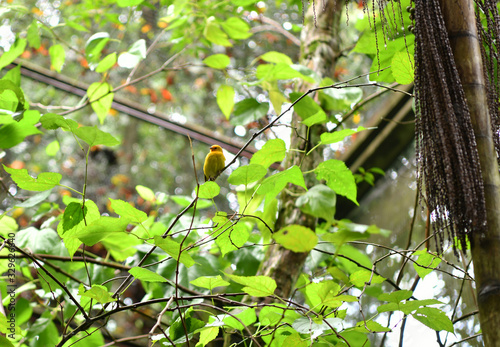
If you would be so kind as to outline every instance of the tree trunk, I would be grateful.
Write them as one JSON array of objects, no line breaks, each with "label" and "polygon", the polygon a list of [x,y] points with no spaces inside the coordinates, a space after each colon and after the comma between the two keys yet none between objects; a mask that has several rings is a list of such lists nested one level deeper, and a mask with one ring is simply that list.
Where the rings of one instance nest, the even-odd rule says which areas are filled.
[{"label": "tree trunk", "polygon": [[[312,6],[316,3],[312,1],[304,20],[304,27],[301,34],[301,52],[300,63],[316,72],[321,77],[327,77],[332,76],[332,70],[339,50],[338,35],[342,6],[344,2],[339,0],[328,0],[320,3],[322,6]],[[289,297],[301,271],[308,253],[296,253],[277,245],[268,247],[265,260],[258,274],[269,276],[275,279],[277,284],[276,294],[281,297]],[[319,141],[319,135],[326,130],[323,125],[316,125],[311,128],[308,136],[307,127],[301,124],[298,116],[294,113],[291,126],[297,131],[292,131],[291,148],[300,151],[290,151],[286,161],[287,168],[298,164],[303,172],[314,169],[323,159],[321,150],[316,150],[308,156],[304,154]],[[315,230],[316,218],[303,213],[295,206],[295,202],[297,194],[303,193],[303,189],[295,186],[289,186],[281,195],[279,215],[275,227],[276,231],[285,226],[293,224],[298,224]],[[316,183],[313,175],[309,174],[305,178],[307,187],[311,187]],[[311,86],[304,85],[299,89],[305,93]]]},{"label": "tree trunk", "polygon": [[481,233],[473,230],[471,244],[479,309],[479,317],[485,346],[500,346],[500,179],[497,161],[497,157],[494,147],[491,123],[488,109],[487,96],[481,58],[480,44],[478,40],[475,15],[472,0],[441,0],[440,2],[455,60],[471,114],[472,122],[475,134],[484,184],[485,199],[487,214],[487,227],[485,232]]}]

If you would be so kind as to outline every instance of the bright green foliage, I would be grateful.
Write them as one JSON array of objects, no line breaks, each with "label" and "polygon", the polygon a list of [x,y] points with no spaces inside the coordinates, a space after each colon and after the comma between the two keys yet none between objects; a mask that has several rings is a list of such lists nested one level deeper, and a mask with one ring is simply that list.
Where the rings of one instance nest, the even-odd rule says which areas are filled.
[{"label": "bright green foliage", "polygon": [[307,189],[305,185],[303,174],[297,166],[293,166],[288,169],[268,177],[263,181],[257,191],[258,194],[262,194],[268,197],[273,198],[285,187],[287,183],[291,183],[304,188]]},{"label": "bright green foliage", "polygon": [[261,165],[265,168],[267,168],[272,164],[276,162],[281,162],[285,157],[286,153],[286,149],[285,142],[280,139],[273,139],[268,141],[267,141],[265,145],[257,152],[253,155],[250,161],[250,164],[257,164]]},{"label": "bright green foliage", "polygon": [[317,235],[310,229],[306,227],[299,225],[290,225],[286,226],[273,234],[273,239],[284,247],[298,253],[299,252],[309,252],[317,245],[318,239]]},{"label": "bright green foliage", "polygon": [[437,255],[429,253],[426,249],[417,251],[413,254],[418,256],[418,257],[415,263],[413,263],[414,268],[422,279],[430,273],[440,264],[441,260]]},{"label": "bright green foliage", "polygon": [[227,67],[230,63],[230,59],[227,55],[223,54],[216,54],[208,57],[203,60],[203,64],[204,63],[208,66],[215,69],[223,69]]},{"label": "bright green foliage", "polygon": [[227,274],[231,280],[240,284],[244,286],[243,291],[252,296],[259,297],[263,297],[273,295],[277,285],[275,281],[269,277],[265,276],[240,276]]},{"label": "bright green foliage", "polygon": [[186,252],[181,252],[181,244],[175,241],[170,238],[164,238],[159,236],[155,236],[154,241],[155,245],[159,247],[163,250],[174,259],[188,267],[194,266],[195,262],[190,255]]},{"label": "bright green foliage", "polygon": [[226,286],[228,286],[230,283],[222,279],[221,276],[204,276],[196,279],[190,282],[190,283],[199,287],[206,288],[212,290],[217,287]]},{"label": "bright green foliage", "polygon": [[368,130],[365,128],[360,126],[356,129],[345,129],[337,131],[330,133],[325,133],[321,134],[321,143],[327,145],[325,144],[330,144],[342,141],[347,137],[364,130]]},{"label": "bright green foliage", "polygon": [[146,213],[135,208],[127,202],[120,200],[110,199],[111,205],[111,209],[117,214],[123,218],[129,219],[131,223],[140,223],[144,222],[147,218]]},{"label": "bright green foliage", "polygon": [[99,285],[93,285],[89,290],[85,290],[82,284],[79,289],[79,295],[91,298],[101,303],[106,303],[111,302],[117,300],[112,298],[106,287]]},{"label": "bright green foliage", "polygon": [[2,69],[6,66],[13,62],[17,57],[23,53],[27,44],[27,40],[25,39],[17,38],[16,40],[9,50],[0,56],[0,69]]},{"label": "bright green foliage", "polygon": [[230,120],[232,125],[245,125],[251,122],[256,121],[265,116],[269,109],[269,104],[266,102],[259,102],[253,98],[249,98],[238,102],[234,106],[234,115]]},{"label": "bright green foliage", "polygon": [[158,274],[147,269],[138,267],[134,267],[129,270],[129,273],[139,280],[149,282],[169,282],[163,276],[159,275]]},{"label": "bright green foliage", "polygon": [[25,169],[16,169],[10,168],[3,166],[5,171],[10,174],[12,179],[20,188],[33,191],[43,191],[51,189],[58,185],[62,177],[62,175],[58,173],[48,172],[41,173],[35,178],[29,175],[28,171]]},{"label": "bright green foliage", "polygon": [[359,205],[356,199],[357,189],[353,175],[343,161],[332,159],[320,164],[315,170],[318,180],[324,179],[328,187],[330,187],[336,194],[345,196],[350,200]]},{"label": "bright green foliage", "polygon": [[233,111],[235,102],[234,103],[235,92],[233,87],[226,85],[221,85],[217,92],[217,103],[222,112],[227,119],[229,119],[230,115]]},{"label": "bright green foliage", "polygon": [[220,186],[216,183],[212,181],[208,181],[203,184],[199,187],[198,197],[204,199],[211,199],[219,195],[220,191]]},{"label": "bright green foliage", "polygon": [[302,212],[309,214],[316,217],[321,218],[331,223],[334,218],[336,207],[336,193],[328,187],[320,184],[312,187],[305,194],[300,196],[296,201],[296,205],[300,208]]},{"label": "bright green foliage", "polygon": [[113,99],[114,94],[112,91],[112,87],[107,83],[96,82],[89,86],[87,94],[91,103],[92,108],[98,116],[102,125],[111,107]]},{"label": "bright green foliage", "polygon": [[255,182],[263,178],[267,174],[267,170],[264,166],[257,164],[252,164],[240,167],[233,172],[228,178],[228,182],[234,185],[241,185],[239,184],[247,185],[251,183]]},{"label": "bright green foliage", "polygon": [[153,191],[149,188],[141,185],[137,185],[135,188],[138,193],[144,200],[153,202],[155,199],[155,195]]}]

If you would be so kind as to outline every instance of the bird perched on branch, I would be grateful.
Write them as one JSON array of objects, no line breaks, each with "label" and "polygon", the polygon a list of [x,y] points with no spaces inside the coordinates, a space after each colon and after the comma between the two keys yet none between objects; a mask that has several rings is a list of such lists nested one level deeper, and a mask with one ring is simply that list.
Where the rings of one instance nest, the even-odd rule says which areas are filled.
[{"label": "bird perched on branch", "polygon": [[203,168],[205,177],[205,181],[214,181],[218,177],[222,170],[225,166],[225,158],[222,149],[219,145],[214,145],[210,147],[210,151],[207,155],[205,159],[204,167]]}]

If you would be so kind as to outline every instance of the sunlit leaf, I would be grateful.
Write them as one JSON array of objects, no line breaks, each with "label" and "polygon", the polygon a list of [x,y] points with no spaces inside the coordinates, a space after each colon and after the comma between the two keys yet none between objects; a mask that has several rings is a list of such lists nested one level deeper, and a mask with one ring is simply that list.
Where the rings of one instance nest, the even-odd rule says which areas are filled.
[{"label": "sunlit leaf", "polygon": [[246,165],[238,168],[234,171],[231,174],[228,178],[228,183],[235,185],[247,185],[254,182],[259,180],[264,177],[267,173],[267,169],[261,165],[255,164],[249,164],[251,165]]},{"label": "sunlit leaf", "polygon": [[230,59],[227,55],[223,54],[216,54],[209,56],[203,60],[203,63],[212,68],[219,69],[223,69],[227,67],[230,63]]},{"label": "sunlit leaf", "polygon": [[136,278],[142,281],[149,282],[168,282],[167,279],[160,275],[148,269],[139,267],[134,267],[127,271]]},{"label": "sunlit leaf", "polygon": [[244,286],[243,291],[252,296],[259,297],[263,297],[273,295],[277,287],[275,280],[267,276],[240,276],[228,274],[226,274],[231,280],[240,284]]},{"label": "sunlit leaf", "polygon": [[137,209],[127,202],[117,199],[113,199],[109,198],[111,203],[111,207],[115,213],[123,217],[128,219],[134,223],[142,223],[148,218],[146,213]]},{"label": "sunlit leaf", "polygon": [[286,152],[286,146],[284,141],[280,139],[272,139],[267,141],[263,147],[253,155],[250,161],[250,164],[257,164],[267,168],[271,165],[276,162],[281,162],[285,158]]},{"label": "sunlit leaf", "polygon": [[[154,236],[154,241],[155,245],[159,247],[177,261],[179,259],[179,262],[189,268],[195,264],[195,262],[189,254],[185,250],[180,253],[180,247],[181,245],[172,239],[168,237],[164,238],[160,236]],[[179,252],[181,257],[179,258]]]},{"label": "sunlit leaf", "polygon": [[212,199],[220,194],[220,186],[216,183],[212,181],[208,181],[203,184],[199,187],[198,197],[202,199]]},{"label": "sunlit leaf", "polygon": [[66,56],[65,51],[62,45],[56,44],[57,45],[53,45],[49,48],[49,52],[51,59],[51,64],[52,68],[58,72],[61,72],[63,66],[65,61]]},{"label": "sunlit leaf", "polygon": [[55,186],[59,185],[60,180],[62,179],[62,175],[58,173],[50,172],[42,172],[35,178],[29,175],[27,169],[15,169],[7,167],[4,164],[3,166],[6,172],[10,174],[13,181],[22,189],[33,191],[43,191],[54,188]]},{"label": "sunlit leaf", "polygon": [[233,87],[226,85],[221,85],[218,90],[216,99],[219,107],[226,118],[229,119],[232,112],[235,104],[234,100],[235,94]]},{"label": "sunlit leaf", "polygon": [[329,222],[333,221],[334,216],[336,209],[336,195],[334,191],[328,187],[320,184],[312,187],[304,194],[298,197],[295,204],[300,208],[302,212],[306,213],[313,216],[324,219]]},{"label": "sunlit leaf", "polygon": [[288,225],[273,234],[272,236],[275,241],[283,246],[284,248],[292,250],[294,252],[309,252],[317,245],[318,239],[317,235],[310,229],[306,227],[299,225]]},{"label": "sunlit leaf", "polygon": [[329,187],[339,195],[342,195],[346,197],[357,205],[359,205],[356,199],[357,192],[357,188],[353,174],[347,167],[343,161],[331,159],[319,164],[315,170],[318,180],[324,179]]}]

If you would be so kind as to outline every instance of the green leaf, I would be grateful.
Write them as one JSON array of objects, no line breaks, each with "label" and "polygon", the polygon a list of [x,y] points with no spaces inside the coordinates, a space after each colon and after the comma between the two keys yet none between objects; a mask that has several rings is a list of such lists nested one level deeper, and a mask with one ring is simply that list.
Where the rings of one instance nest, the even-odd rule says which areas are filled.
[{"label": "green leaf", "polygon": [[293,63],[292,59],[285,54],[275,51],[270,51],[260,56],[260,59],[269,63],[284,63],[289,65],[293,64]]},{"label": "green leaf", "polygon": [[250,31],[250,26],[243,20],[237,17],[230,17],[225,21],[220,24],[224,30],[229,36],[231,38],[235,40],[241,40],[249,38],[252,34]]},{"label": "green leaf", "polygon": [[336,224],[333,229],[333,232],[329,233],[322,234],[322,239],[329,242],[333,242],[337,244],[341,245],[347,242],[365,239],[369,238],[373,234],[380,234],[383,236],[389,236],[391,232],[385,229],[381,229],[373,225],[368,226],[368,225],[353,223],[346,220],[336,221]]},{"label": "green leaf", "polygon": [[43,127],[48,130],[52,130],[56,129],[60,127],[66,131],[72,131],[78,128],[78,123],[71,119],[67,119],[60,115],[52,113],[48,113],[43,115],[40,119],[40,121]]},{"label": "green leaf", "polygon": [[204,63],[208,66],[215,69],[225,69],[230,63],[230,59],[227,55],[223,54],[214,54],[204,59],[203,62]]},{"label": "green leaf", "polygon": [[188,315],[181,321],[180,317],[172,324],[169,330],[169,334],[172,341],[173,340],[176,346],[178,345],[182,345],[182,342],[185,342],[186,334],[189,336],[199,329],[205,327],[205,323],[202,321],[194,318]]},{"label": "green leaf", "polygon": [[84,297],[88,297],[95,300],[100,303],[106,303],[116,301],[117,299],[112,298],[112,297],[108,290],[105,286],[94,284],[90,289],[86,291],[84,288],[83,284],[80,284],[79,291],[79,295]]},{"label": "green leaf", "polygon": [[[5,77],[0,80],[0,114],[8,114],[12,115],[13,113],[22,111],[28,108],[22,89],[17,85],[17,77],[13,80],[7,79]],[[12,123],[16,120],[10,117],[9,117]],[[1,123],[6,123],[4,119]],[[37,112],[39,115],[38,111],[30,111],[33,112]],[[15,77],[12,74],[11,77]],[[4,112],[9,111],[11,112]]]},{"label": "green leaf", "polygon": [[164,238],[160,236],[154,236],[154,241],[155,245],[159,247],[163,250],[175,260],[179,259],[179,262],[189,268],[195,264],[195,262],[190,255],[186,251],[182,251],[179,258],[180,247],[181,245],[172,239],[168,237]]},{"label": "green leaf", "polygon": [[239,102],[234,105],[234,114],[230,121],[232,125],[236,126],[239,125],[245,125],[251,122],[256,121],[265,116],[269,110],[269,103],[265,102],[260,104],[256,99],[250,98],[249,99],[245,99]]},{"label": "green leaf", "polygon": [[[255,308],[245,307],[243,308],[230,311],[233,316],[228,315],[222,320],[226,325],[232,328],[239,330],[244,330],[245,327],[250,325],[256,322],[257,318],[255,311]],[[235,318],[236,316],[240,321]]]},{"label": "green leaf", "polygon": [[205,346],[212,341],[218,336],[219,332],[219,327],[215,326],[210,326],[200,331],[199,341],[198,342],[195,347],[203,347]]},{"label": "green leaf", "polygon": [[334,191],[325,185],[319,184],[311,188],[304,194],[298,197],[295,204],[303,212],[312,216],[324,219],[331,223],[334,217],[336,209],[336,195]]},{"label": "green leaf", "polygon": [[207,19],[203,33],[204,37],[209,41],[215,44],[227,47],[233,46],[232,45],[228,38],[227,34],[222,31],[219,25],[214,17],[211,17]]},{"label": "green leaf", "polygon": [[[125,218],[120,218],[108,217],[104,216],[99,218],[95,220],[91,223],[77,231],[73,236],[77,238],[87,246],[92,246],[111,235],[116,235],[117,233],[128,236],[127,232],[127,227],[131,221]],[[115,237],[120,238],[118,235]]]},{"label": "green leaf", "polygon": [[7,71],[1,79],[3,81],[8,80],[14,83],[15,87],[19,88],[20,96],[24,97],[24,94],[20,88],[21,84],[21,65],[18,65],[13,68]]},{"label": "green leaf", "polygon": [[359,205],[356,199],[357,192],[357,188],[353,174],[347,167],[343,161],[332,159],[319,164],[315,171],[317,179],[320,180],[324,179],[329,187],[339,195],[345,196],[357,205]]},{"label": "green leaf", "polygon": [[367,320],[369,321],[362,321],[357,323],[355,328],[352,330],[357,331],[359,331],[364,333],[377,332],[389,332],[393,331],[389,328],[383,326],[379,323],[376,322],[372,320]]},{"label": "green leaf", "polygon": [[19,122],[15,121],[11,123],[5,125],[0,128],[0,148],[11,148],[19,144],[25,140],[25,138],[31,135],[43,133],[34,125],[40,120],[40,115],[38,111],[29,111],[25,111],[23,118]]},{"label": "green leaf", "polygon": [[37,229],[33,227],[29,227],[21,230],[16,233],[16,245],[21,248],[29,248],[31,252],[36,253],[50,254],[57,255],[68,255],[60,251],[65,247],[61,244],[61,240],[55,231],[51,229]]},{"label": "green leaf", "polygon": [[65,209],[62,219],[62,225],[63,235],[65,231],[66,231],[71,229],[83,221],[87,213],[87,207],[82,205],[81,203],[71,202]]},{"label": "green leaf", "polygon": [[108,55],[99,62],[96,68],[96,72],[101,73],[105,72],[111,68],[116,64],[117,60],[117,56],[116,52],[114,52]]},{"label": "green leaf", "polygon": [[[344,112],[350,110],[353,104],[355,104],[360,101],[363,95],[363,89],[356,87],[350,87],[348,88],[332,88],[324,89],[318,94],[318,98],[322,105],[325,110],[332,111],[337,111]],[[330,85],[333,84],[333,80],[329,79],[323,79],[322,86]]]},{"label": "green leaf", "polygon": [[413,292],[409,290],[400,290],[390,293],[385,293],[381,294],[378,298],[378,300],[382,301],[386,301],[394,303],[398,303],[404,300],[406,300],[410,298],[413,294]]},{"label": "green leaf", "polygon": [[220,194],[220,186],[216,183],[212,181],[208,181],[203,184],[199,187],[198,197],[202,199],[212,199]]},{"label": "green leaf", "polygon": [[65,24],[71,28],[72,28],[79,31],[85,32],[89,32],[89,30],[82,25],[73,21],[66,21],[66,23]]},{"label": "green leaf", "polygon": [[38,22],[35,18],[28,28],[27,35],[27,39],[30,46],[31,47],[35,49],[39,49],[41,45],[40,35],[38,26]]},{"label": "green leaf", "polygon": [[117,2],[116,2],[119,7],[128,7],[137,6],[141,4],[144,0],[117,0]]},{"label": "green leaf", "polygon": [[136,67],[139,62],[146,58],[147,49],[146,48],[146,42],[144,39],[140,39],[131,46],[128,51],[120,54],[117,61],[119,66],[130,69]]},{"label": "green leaf", "polygon": [[334,143],[342,141],[347,137],[359,132],[367,129],[361,126],[360,126],[356,129],[346,129],[335,131],[331,133],[323,133],[320,135],[321,139],[321,143],[325,145]]},{"label": "green leaf", "polygon": [[3,165],[4,169],[10,174],[13,181],[22,189],[33,191],[43,191],[51,189],[58,185],[63,176],[59,173],[47,172],[40,173],[37,178],[31,177],[26,169],[19,169],[9,168]]},{"label": "green leaf", "polygon": [[[215,242],[220,249],[223,257],[228,253],[238,249],[242,247],[248,240],[250,235],[247,228],[243,223],[239,223],[235,224],[230,228],[229,222],[217,225],[219,226],[215,233],[219,235]],[[221,230],[224,233],[219,234]]]},{"label": "green leaf", "polygon": [[306,286],[304,291],[309,304],[312,309],[321,308],[323,305],[334,308],[338,307],[342,304],[341,300],[336,298],[340,290],[340,285],[331,280],[324,280],[318,283],[311,283]]},{"label": "green leaf", "polygon": [[137,223],[141,223],[147,220],[147,214],[144,212],[139,210],[134,207],[129,203],[121,200],[108,198],[111,203],[111,207],[114,211],[117,214],[124,218],[128,218],[130,222]]},{"label": "green leaf", "polygon": [[15,42],[13,44],[8,51],[3,53],[0,57],[0,70],[2,69],[11,63],[24,52],[25,48],[27,44],[27,40],[25,39],[16,38]]},{"label": "green leaf", "polygon": [[271,139],[266,142],[262,148],[253,155],[250,161],[250,164],[257,164],[262,166],[267,169],[271,165],[276,162],[280,162],[285,159],[286,151],[286,146],[284,141],[280,139]]},{"label": "green leaf", "polygon": [[298,166],[294,165],[288,169],[277,173],[273,175],[268,177],[262,182],[260,186],[257,190],[257,194],[265,195],[269,197],[275,197],[278,193],[282,191],[285,186],[289,183],[302,187],[307,190],[302,172],[301,171]]},{"label": "green leaf", "polygon": [[190,283],[196,286],[207,289],[212,290],[217,287],[226,286],[230,285],[230,283],[222,279],[223,278],[219,275],[215,276],[207,276],[199,277],[196,279],[189,282]]},{"label": "green leaf", "polygon": [[[174,195],[176,196],[172,196],[169,198],[179,205],[183,207],[186,207],[190,205],[193,199],[189,196],[184,196]],[[202,209],[210,207],[213,205],[212,201],[202,200],[198,200],[197,205],[197,209]]]},{"label": "green leaf", "polygon": [[413,263],[413,267],[420,277],[423,279],[437,267],[441,263],[441,259],[435,255],[428,252],[425,248],[425,250],[416,251],[413,255],[418,255],[417,261]]},{"label": "green leaf", "polygon": [[310,77],[304,75],[287,64],[283,63],[278,63],[276,64],[262,64],[257,67],[256,73],[256,77],[261,80],[266,81],[287,80],[297,78],[304,80],[305,82],[314,83],[314,79]]},{"label": "green leaf", "polygon": [[431,305],[435,305],[437,304],[442,305],[443,303],[437,300],[433,299],[429,299],[425,300],[409,300],[405,303],[404,304],[400,304],[398,309],[407,315],[419,309],[419,308]]},{"label": "green leaf", "polygon": [[359,288],[363,288],[368,282],[371,285],[384,282],[385,280],[386,279],[381,276],[377,275],[368,270],[365,269],[361,269],[351,274],[350,279],[351,283],[355,286]]},{"label": "green leaf", "polygon": [[244,286],[242,290],[251,296],[258,297],[262,297],[269,296],[273,295],[275,290],[277,287],[275,280],[267,276],[240,276],[228,274],[226,274],[231,280],[240,284]]},{"label": "green leaf", "polygon": [[151,202],[155,201],[156,198],[154,193],[150,188],[140,185],[138,185],[135,187],[140,197],[147,201]]},{"label": "green leaf", "polygon": [[[322,119],[327,120],[327,116],[320,106],[310,97],[306,96],[302,97],[302,93],[294,92],[289,94],[290,100],[297,103],[294,104],[294,110],[299,116],[304,121],[313,116],[316,122],[317,119]],[[296,102],[301,96],[302,98],[300,101]]]},{"label": "green leaf", "polygon": [[61,44],[55,44],[57,45],[53,45],[49,48],[49,52],[51,59],[51,67],[58,72],[61,72],[66,57],[64,49]]},{"label": "green leaf", "polygon": [[264,177],[267,173],[267,169],[261,165],[255,164],[251,164],[239,167],[234,171],[232,172],[227,181],[231,184],[236,185],[247,185],[257,181]]},{"label": "green leaf", "polygon": [[436,308],[424,307],[417,310],[413,317],[425,325],[434,330],[439,331],[447,331],[453,334],[454,330],[453,324],[444,312]]},{"label": "green leaf", "polygon": [[46,150],[45,150],[47,155],[50,156],[54,156],[59,152],[60,148],[60,146],[59,141],[55,140],[53,141],[47,145]]},{"label": "green leaf", "polygon": [[[301,334],[305,334],[315,336],[322,335],[325,331],[329,331],[333,328],[339,330],[343,329],[341,325],[343,320],[339,318],[327,318],[323,320],[312,320],[308,317],[302,317],[293,322],[292,326],[297,332]],[[324,321],[328,322],[327,325]],[[355,345],[358,346],[363,346],[361,345]]]},{"label": "green leaf", "polygon": [[94,127],[84,126],[86,127],[81,127],[74,130],[74,134],[84,141],[90,146],[102,145],[109,146],[115,146],[121,143],[110,134],[99,129],[95,125]]},{"label": "green leaf", "polygon": [[415,64],[413,55],[410,55],[409,52],[403,51],[395,53],[392,59],[391,67],[393,76],[397,83],[402,84],[409,84],[413,82],[414,78],[414,70]]},{"label": "green leaf", "polygon": [[90,37],[87,41],[85,47],[85,53],[87,61],[91,64],[98,64],[102,51],[110,39],[110,35],[106,32],[98,32]]},{"label": "green leaf", "polygon": [[[28,208],[33,207],[46,200],[51,193],[51,190],[46,190],[46,191],[36,194],[24,201],[19,203],[15,202],[15,207],[23,207]],[[5,218],[5,217],[6,216],[2,217]]]},{"label": "green leaf", "polygon": [[235,94],[233,87],[226,85],[222,85],[218,88],[216,99],[217,99],[217,103],[222,112],[227,119],[229,119],[232,112],[235,104],[234,100]]},{"label": "green leaf", "polygon": [[150,270],[144,268],[138,267],[134,267],[127,271],[136,278],[142,281],[149,282],[168,282],[168,280],[162,276]]},{"label": "green leaf", "polygon": [[299,225],[288,225],[273,234],[272,236],[275,241],[280,244],[285,248],[297,253],[302,252],[309,252],[317,245],[318,239],[317,235],[310,229],[306,227]]},{"label": "green leaf", "polygon": [[97,115],[102,125],[107,115],[111,108],[114,96],[111,85],[107,83],[103,82],[95,82],[88,87],[87,94],[92,108]]}]

